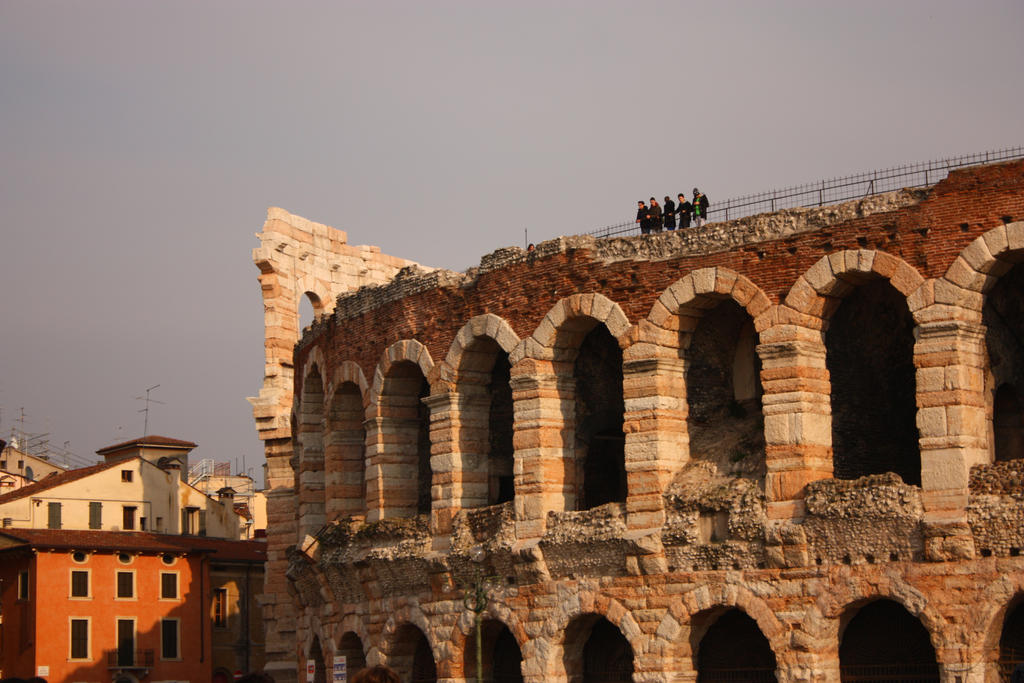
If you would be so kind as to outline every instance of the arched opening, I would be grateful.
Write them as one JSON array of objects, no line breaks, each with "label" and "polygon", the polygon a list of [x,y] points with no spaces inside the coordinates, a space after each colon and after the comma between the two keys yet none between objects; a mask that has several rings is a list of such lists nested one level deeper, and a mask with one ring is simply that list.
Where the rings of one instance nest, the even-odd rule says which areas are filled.
[{"label": "arched opening", "polygon": [[576,492],[577,509],[586,510],[609,502],[626,502],[627,484],[624,453],[625,439],[623,429],[624,415],[622,353],[617,341],[603,324],[595,324],[581,340],[574,362],[573,375],[575,383],[575,435],[576,481],[581,483]]},{"label": "arched opening", "polygon": [[570,623],[566,631],[563,659],[567,676],[567,683],[631,683],[634,671],[634,656],[631,646],[619,629],[604,618],[591,614],[578,617]]},{"label": "arched opening", "polygon": [[423,401],[429,394],[429,385],[418,365],[409,361],[400,361],[391,366],[383,383],[379,406],[381,419],[382,441],[378,448],[379,453],[385,456],[383,506],[397,516],[405,517],[429,513],[431,509],[431,480],[429,428],[430,418],[429,409]]},{"label": "arched opening", "polygon": [[352,632],[346,632],[342,637],[339,643],[337,654],[346,658],[346,670],[350,678],[359,671],[366,668],[366,661],[362,642],[358,635]]},{"label": "arched opening", "polygon": [[839,653],[841,681],[939,681],[939,671],[934,648],[925,627],[900,604],[891,600],[876,600],[858,609],[850,610],[843,616],[846,626],[841,631]]},{"label": "arched opening", "polygon": [[314,683],[327,683],[327,671],[321,645],[318,637],[314,637],[313,643],[310,648],[309,657],[313,664],[314,668]]},{"label": "arched opening", "polygon": [[387,663],[398,672],[402,680],[412,683],[436,683],[437,679],[436,665],[429,642],[421,630],[410,624],[405,624],[397,631]]},{"label": "arched opening", "polygon": [[997,389],[995,396],[993,414],[994,448],[994,460],[999,461],[1005,461],[1024,458],[1024,416],[1016,392],[1010,384],[1004,384]]},{"label": "arched opening", "polygon": [[457,390],[460,396],[459,435],[458,450],[467,471],[463,471],[463,507],[472,508],[509,502],[514,496],[513,471],[514,456],[513,437],[513,407],[508,356],[492,338],[476,337],[465,349],[459,361]]},{"label": "arched opening", "polygon": [[[749,314],[732,299],[708,299],[697,302],[683,312],[684,317],[699,315],[697,321],[684,321],[680,328],[694,331],[681,333],[680,346],[685,349],[686,391],[689,410],[687,422],[691,459],[714,463],[721,474],[744,474],[761,478],[765,471],[765,448],[763,415],[761,405],[760,360],[756,352],[758,336]],[[714,306],[706,311],[696,303]]]},{"label": "arched opening", "polygon": [[861,285],[843,299],[829,322],[825,337],[827,353],[826,362],[831,381],[832,433],[834,476],[838,479],[855,479],[866,475],[894,472],[908,484],[921,485],[921,464],[916,414],[913,320],[905,299],[887,280],[874,280]]},{"label": "arched opening", "polygon": [[313,535],[325,524],[324,455],[323,443],[325,426],[323,384],[319,368],[315,364],[302,382],[302,396],[298,418],[299,442],[300,449],[299,460],[299,537],[300,541],[306,534]]},{"label": "arched opening", "polygon": [[303,331],[313,323],[323,312],[323,306],[319,297],[315,294],[311,292],[306,292],[300,297],[298,311],[299,321],[299,336],[301,337]]},{"label": "arched opening", "polygon": [[699,637],[697,644],[692,650],[695,654],[698,683],[716,683],[730,681],[744,681],[750,683],[775,683],[776,657],[768,641],[752,618],[739,609],[729,609],[723,612],[711,612],[695,619],[691,637]]},{"label": "arched opening", "polygon": [[[482,661],[483,680],[488,683],[523,683],[523,678],[521,670],[522,656],[518,643],[508,627],[499,621],[487,620],[481,625]],[[477,681],[477,649],[475,629],[466,640],[464,652],[464,673],[466,681]]]},{"label": "arched opening", "polygon": [[995,462],[1024,458],[1024,416],[1021,399],[1024,394],[1024,264],[1018,264],[1002,275],[986,296],[982,316],[986,331],[986,344],[988,359],[989,385],[993,390],[992,418],[993,422],[992,449]]},{"label": "arched opening", "polygon": [[362,518],[365,510],[365,447],[364,410],[361,391],[355,383],[345,382],[335,391],[328,414],[328,430],[325,448],[325,465],[326,517],[329,522],[344,517]]}]

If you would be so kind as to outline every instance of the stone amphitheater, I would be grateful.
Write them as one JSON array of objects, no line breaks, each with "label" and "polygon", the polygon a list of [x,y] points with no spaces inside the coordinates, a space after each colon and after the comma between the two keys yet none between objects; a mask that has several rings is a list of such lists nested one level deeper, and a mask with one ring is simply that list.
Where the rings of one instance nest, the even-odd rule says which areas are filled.
[{"label": "stone amphitheater", "polygon": [[[266,360],[264,386],[251,403],[268,463],[269,559],[264,601],[269,669],[279,683],[299,680],[312,661],[314,681],[328,681],[334,656],[346,656],[349,670],[385,662],[409,681],[619,682],[734,681],[938,681],[958,683],[1006,680],[1024,649],[1024,161],[956,170],[937,185],[822,208],[788,210],[677,232],[622,238],[567,237],[540,244],[534,252],[502,248],[465,273],[431,270],[364,246],[350,246],[345,233],[272,208],[254,253],[265,304]],[[300,332],[298,309],[303,296],[313,304],[317,319]]]}]

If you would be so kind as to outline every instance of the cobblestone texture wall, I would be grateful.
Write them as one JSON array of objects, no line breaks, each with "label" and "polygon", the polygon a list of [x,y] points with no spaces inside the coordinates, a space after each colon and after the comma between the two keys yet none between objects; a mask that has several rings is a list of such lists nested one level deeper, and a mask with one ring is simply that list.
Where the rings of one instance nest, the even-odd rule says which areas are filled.
[{"label": "cobblestone texture wall", "polygon": [[[441,681],[462,681],[472,620],[460,588],[479,574],[495,578],[486,617],[506,625],[520,647],[524,681],[579,681],[581,641],[599,616],[618,629],[633,651],[634,682],[696,680],[701,639],[730,608],[750,616],[770,646],[779,681],[838,681],[841,628],[873,599],[893,600],[927,630],[942,681],[994,681],[1003,621],[1024,594],[1024,523],[1015,461],[994,465],[994,382],[983,312],[988,294],[1024,255],[1024,164],[1017,162],[958,171],[927,192],[905,192],[818,210],[786,211],[679,233],[619,239],[564,238],[539,245],[535,253],[500,249],[467,273],[402,271],[392,281],[339,297],[332,315],[321,317],[295,347],[295,397],[316,396],[304,383],[323,381],[323,415],[358,386],[363,402],[365,500],[323,501],[335,514],[303,520],[303,492],[281,491],[281,526],[272,526],[276,548],[289,548],[287,576],[295,599],[295,661],[302,662],[317,637],[326,657],[359,639],[368,662],[411,662],[409,633],[425,634]],[[921,471],[900,474],[865,443],[863,478],[834,479],[832,454],[850,434],[833,428],[833,395],[862,389],[829,373],[829,324],[851,295],[883,286],[910,318],[913,339],[873,332],[864,343],[912,358],[913,370],[892,388],[912,394],[916,410],[892,430],[915,435]],[[587,333],[602,324],[621,349],[626,501],[582,510],[576,478],[587,452],[578,446],[578,409],[575,361]],[[514,500],[481,508],[487,471],[480,453],[480,380],[499,354],[508,354],[513,402]],[[405,496],[392,478],[411,444],[390,389],[413,366],[429,383],[431,512],[423,516],[388,499]],[[753,326],[755,360],[731,337],[717,350],[735,362],[693,358],[710,350],[708,329],[743,329],[744,319]],[[300,424],[320,424],[328,442],[359,444],[353,421],[303,415]],[[290,465],[301,470],[307,439]],[[742,314],[715,312],[727,300]],[[1019,290],[999,295],[1010,303],[1024,296]],[[318,526],[315,538],[296,533]],[[356,506],[366,515],[343,515]]]}]

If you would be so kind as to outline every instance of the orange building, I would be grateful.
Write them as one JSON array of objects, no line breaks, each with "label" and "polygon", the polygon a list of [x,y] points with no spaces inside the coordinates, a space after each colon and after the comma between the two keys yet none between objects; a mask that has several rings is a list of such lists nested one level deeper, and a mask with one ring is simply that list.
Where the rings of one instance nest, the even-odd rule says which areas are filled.
[{"label": "orange building", "polygon": [[[221,567],[230,566],[234,574],[248,565],[261,576],[266,546],[260,542],[205,539],[135,532],[33,529],[7,529],[0,533],[0,603],[3,615],[0,675],[25,677],[40,675],[51,681],[92,683],[193,682],[211,681],[225,667],[214,660],[212,633],[216,630],[223,577],[217,576]],[[246,648],[262,651],[262,633],[239,646],[252,668],[262,666]],[[245,612],[250,600],[240,602]]]}]

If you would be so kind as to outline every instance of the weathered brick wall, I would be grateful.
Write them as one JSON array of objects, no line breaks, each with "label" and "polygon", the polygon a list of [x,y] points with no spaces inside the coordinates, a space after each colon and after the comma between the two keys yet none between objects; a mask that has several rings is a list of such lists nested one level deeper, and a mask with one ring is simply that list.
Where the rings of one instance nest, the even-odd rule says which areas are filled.
[{"label": "weathered brick wall", "polygon": [[[971,486],[971,472],[993,466],[993,376],[983,317],[986,295],[1024,254],[1024,162],[960,170],[926,193],[902,193],[820,210],[782,212],[680,233],[610,240],[565,238],[540,245],[535,253],[500,249],[467,274],[405,271],[390,283],[343,296],[295,347],[295,396],[309,395],[302,378],[323,377],[326,414],[341,383],[361,386],[365,417],[366,519],[332,515],[314,543],[291,555],[300,660],[318,636],[328,657],[340,641],[358,637],[369,660],[412,665],[411,634],[424,633],[442,680],[462,680],[471,619],[458,586],[479,571],[498,578],[487,615],[506,625],[520,647],[527,681],[576,680],[587,635],[604,617],[632,647],[635,681],[695,680],[701,639],[724,613],[741,630],[731,607],[749,615],[772,648],[779,680],[839,680],[840,629],[871,599],[890,598],[925,627],[944,682],[994,680],[1003,619],[1024,592],[1024,525],[1016,492]],[[601,325],[621,348],[626,500],[587,510],[577,486],[594,430],[587,407],[617,382],[588,366],[582,384],[576,361],[587,334]],[[487,472],[482,455],[484,385],[500,354],[508,354],[512,395],[515,499],[497,507],[481,507]],[[429,416],[417,415],[419,431],[429,424],[430,480],[430,514],[415,516],[411,454],[421,446],[398,385],[414,375],[427,380]],[[879,414],[898,412],[856,372],[839,366],[855,344],[897,358],[880,364],[874,376],[903,373],[896,386],[914,402],[895,427],[878,428]],[[739,333],[748,323],[756,336],[757,385],[744,404],[728,400]],[[853,440],[849,453],[871,476],[848,482],[832,458]],[[279,531],[281,544],[318,520],[295,505],[295,522]],[[918,455],[920,467],[885,467],[898,458],[887,438]],[[1024,296],[1013,275],[998,296],[1012,303]],[[865,421],[845,394],[858,394],[872,413]],[[722,455],[691,458],[691,443],[714,452],[716,440]],[[344,434],[330,437],[355,443],[352,420]],[[718,430],[701,436],[696,421]],[[829,340],[833,322],[844,338]]]}]

